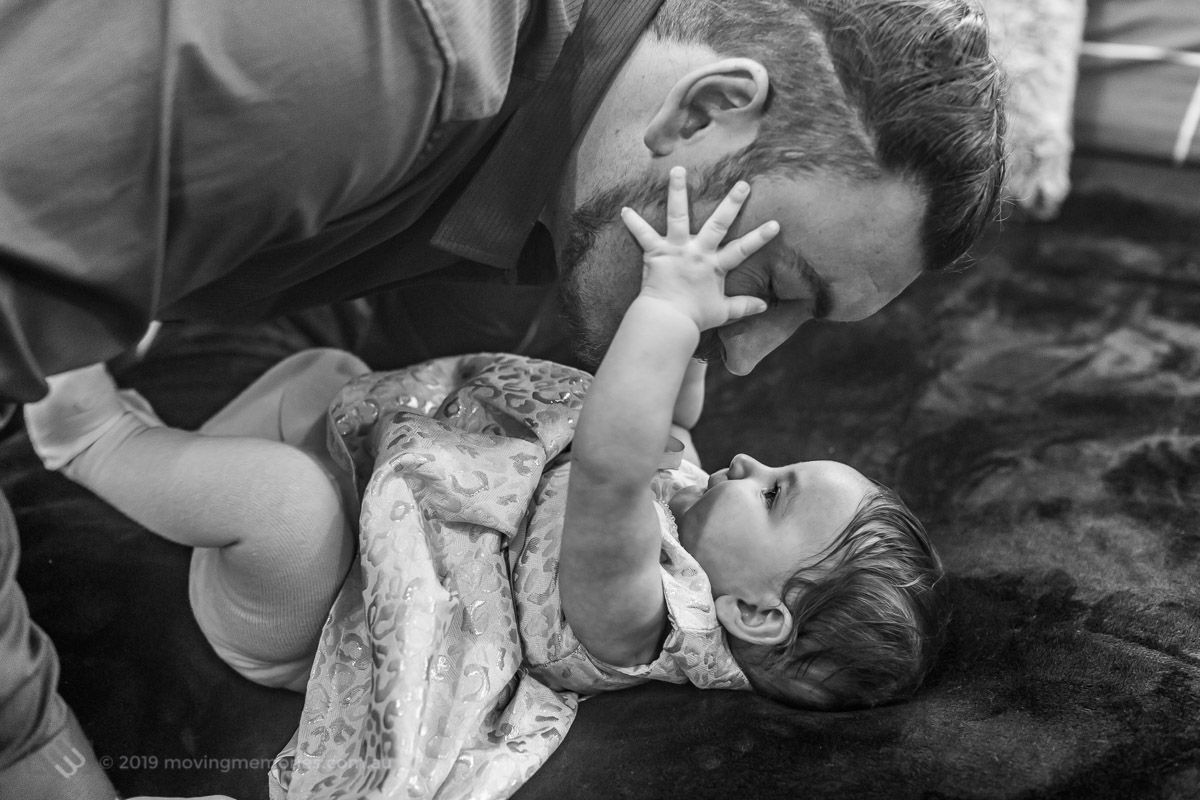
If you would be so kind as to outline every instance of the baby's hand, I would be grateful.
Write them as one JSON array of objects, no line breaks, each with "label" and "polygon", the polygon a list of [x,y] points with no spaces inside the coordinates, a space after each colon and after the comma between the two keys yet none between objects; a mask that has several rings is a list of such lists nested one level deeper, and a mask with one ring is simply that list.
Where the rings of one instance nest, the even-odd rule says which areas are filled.
[{"label": "baby's hand", "polygon": [[694,237],[690,232],[686,174],[684,167],[676,166],[670,172],[667,205],[667,231],[664,237],[632,209],[622,208],[622,220],[644,251],[642,294],[665,300],[690,317],[702,331],[766,310],[766,301],[748,296],[726,297],[724,292],[725,276],[773,238],[779,231],[778,224],[771,220],[720,248],[721,242],[736,218],[749,193],[749,184],[739,181],[717,207]]}]

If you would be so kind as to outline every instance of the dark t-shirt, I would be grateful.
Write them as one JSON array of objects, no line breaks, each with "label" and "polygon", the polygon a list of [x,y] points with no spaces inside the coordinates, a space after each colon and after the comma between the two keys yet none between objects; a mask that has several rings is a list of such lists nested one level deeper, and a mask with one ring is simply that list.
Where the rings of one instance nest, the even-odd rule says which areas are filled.
[{"label": "dark t-shirt", "polygon": [[[154,318],[264,316],[302,305],[356,296],[479,254],[471,242],[439,234],[442,218],[503,132],[501,125],[546,84],[581,13],[583,0],[513,0],[481,4],[465,0],[379,0],[363,3],[246,3],[241,0],[167,1],[148,14],[143,0],[45,1],[0,7],[0,103],[0,301],[0,398],[30,400],[44,392],[41,376],[110,357],[131,346]],[[588,5],[594,28],[620,28],[624,56],[659,2],[597,2]],[[522,165],[505,156],[505,170],[526,174],[536,146]],[[573,134],[543,123],[540,136],[560,140]],[[581,102],[595,104],[602,84]]]},{"label": "dark t-shirt", "polygon": [[[0,4],[0,282],[0,402],[33,400],[45,392],[43,376],[113,357],[137,342],[152,318],[256,316],[361,294],[437,270],[478,280],[479,270],[512,271],[540,210],[537,190],[548,190],[575,135],[661,0],[592,0],[584,12],[584,0],[370,0],[358,3],[249,3],[242,0],[40,0]],[[0,778],[31,786],[60,776],[72,797],[112,793],[74,719],[56,692],[57,662],[48,640],[31,622],[15,578],[18,536],[0,495]],[[545,160],[541,140],[551,141],[556,157]],[[569,107],[574,124],[563,128],[561,111]]]}]

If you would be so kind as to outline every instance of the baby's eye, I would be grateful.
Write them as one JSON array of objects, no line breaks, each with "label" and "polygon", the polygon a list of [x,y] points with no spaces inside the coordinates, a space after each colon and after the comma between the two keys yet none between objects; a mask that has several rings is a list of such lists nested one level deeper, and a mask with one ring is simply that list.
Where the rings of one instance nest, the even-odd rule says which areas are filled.
[{"label": "baby's eye", "polygon": [[775,502],[775,500],[779,492],[779,486],[777,484],[771,488],[762,490],[762,494],[765,503],[768,509],[772,508]]}]

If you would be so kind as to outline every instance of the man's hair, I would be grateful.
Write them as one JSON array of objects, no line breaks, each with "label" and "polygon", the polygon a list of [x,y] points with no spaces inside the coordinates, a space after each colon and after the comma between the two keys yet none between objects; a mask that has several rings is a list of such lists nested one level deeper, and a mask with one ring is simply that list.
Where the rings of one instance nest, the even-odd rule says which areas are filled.
[{"label": "man's hair", "polygon": [[989,49],[986,17],[971,0],[665,0],[650,28],[660,38],[707,45],[720,55],[750,57],[765,65],[771,77],[770,104],[755,142],[723,163],[711,176],[720,186],[730,186],[735,178],[771,174],[792,175],[822,171],[861,181],[893,176],[912,182],[929,199],[921,236],[927,268],[940,269],[956,263],[996,214],[1004,170],[1003,76]]},{"label": "man's hair", "polygon": [[870,707],[910,697],[920,685],[941,646],[947,621],[942,565],[919,521],[893,491],[882,487],[861,506],[853,520],[816,562],[801,567],[785,581],[782,595],[794,622],[788,639],[776,645],[755,645],[730,636],[730,648],[756,692],[793,706],[828,710]]}]

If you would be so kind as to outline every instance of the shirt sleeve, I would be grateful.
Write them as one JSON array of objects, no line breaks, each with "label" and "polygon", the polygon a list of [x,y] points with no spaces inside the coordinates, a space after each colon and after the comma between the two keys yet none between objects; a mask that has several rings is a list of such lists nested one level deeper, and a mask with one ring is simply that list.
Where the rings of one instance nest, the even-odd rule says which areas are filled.
[{"label": "shirt sleeve", "polygon": [[15,522],[6,500],[0,495],[0,672],[0,797],[33,800],[65,800],[69,798],[108,800],[117,796],[71,712],[57,692],[58,660],[48,637],[31,621],[25,599],[16,582],[19,542]]},{"label": "shirt sleeve", "polygon": [[66,722],[66,706],[56,692],[58,665],[56,655],[46,635],[32,622],[24,596],[15,580],[19,557],[19,541],[15,522],[6,499],[0,494],[0,654],[0,731],[0,769],[24,757],[58,732]]},{"label": "shirt sleeve", "polygon": [[68,711],[65,725],[53,736],[20,760],[0,769],[0,796],[25,800],[116,800],[118,795],[74,717]]}]

